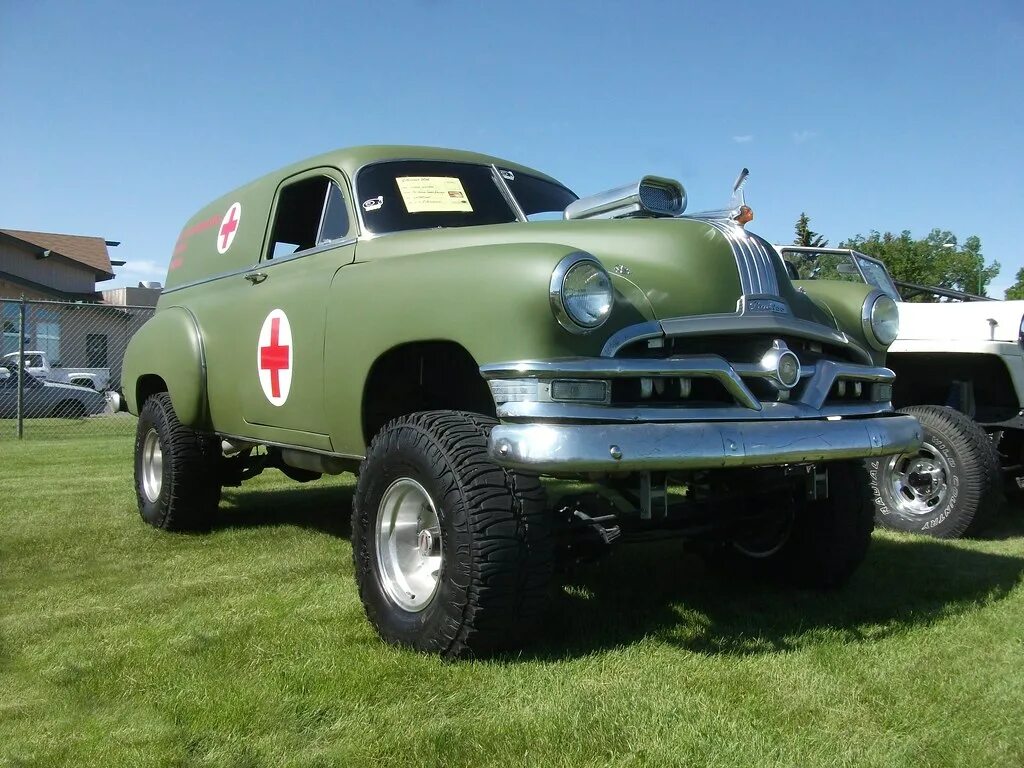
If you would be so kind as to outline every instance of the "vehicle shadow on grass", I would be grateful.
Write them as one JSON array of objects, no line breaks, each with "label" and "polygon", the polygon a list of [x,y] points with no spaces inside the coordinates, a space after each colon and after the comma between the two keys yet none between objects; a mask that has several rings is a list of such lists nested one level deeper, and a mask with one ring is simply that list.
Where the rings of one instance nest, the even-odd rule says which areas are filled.
[{"label": "vehicle shadow on grass", "polygon": [[276,489],[262,489],[257,492],[228,488],[224,490],[220,504],[211,526],[213,530],[289,525],[317,531],[333,536],[346,539],[350,537],[350,517],[354,487],[311,483],[304,487],[291,487]]},{"label": "vehicle shadow on grass", "polygon": [[[605,558],[563,575],[538,636],[520,653],[506,660],[558,660],[631,645],[647,638],[700,653],[746,655],[796,649],[824,641],[873,641],[1004,598],[1024,577],[1024,558],[978,551],[924,537],[876,535],[865,562],[844,589],[828,592],[796,589],[776,581],[757,578],[729,566],[727,559],[703,556],[678,541],[621,545]],[[340,538],[350,537],[350,512],[354,486],[315,485],[258,490],[226,489],[212,528],[221,529],[273,526],[296,526]],[[983,537],[989,540],[1024,536],[1024,513],[1003,515]]]},{"label": "vehicle shadow on grass", "polygon": [[706,654],[749,655],[797,649],[821,642],[873,641],[1004,598],[1024,578],[1024,558],[980,552],[921,537],[876,537],[865,562],[844,589],[828,592],[800,589],[741,573],[718,560],[701,558],[678,543],[664,542],[654,545],[626,545],[603,562],[589,565],[566,578],[564,588],[558,591],[537,641],[517,658],[560,659],[626,646],[647,638]]}]

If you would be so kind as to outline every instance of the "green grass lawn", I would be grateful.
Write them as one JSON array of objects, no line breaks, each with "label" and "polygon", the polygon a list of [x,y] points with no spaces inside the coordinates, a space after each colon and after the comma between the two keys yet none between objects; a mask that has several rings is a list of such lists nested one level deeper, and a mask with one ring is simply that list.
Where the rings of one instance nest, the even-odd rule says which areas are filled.
[{"label": "green grass lawn", "polygon": [[1022,766],[1024,755],[1024,512],[1007,517],[987,540],[949,543],[877,533],[869,558],[847,589],[834,595],[795,591],[729,576],[675,545],[621,547],[607,560],[577,572],[558,591],[541,637],[519,657],[454,664],[382,646],[365,620],[353,585],[347,520],[353,484],[344,478],[297,486],[274,470],[225,496],[214,533],[176,536],[149,529],[138,518],[132,485],[130,437],[109,436],[0,443],[0,766],[243,766],[878,765]]}]

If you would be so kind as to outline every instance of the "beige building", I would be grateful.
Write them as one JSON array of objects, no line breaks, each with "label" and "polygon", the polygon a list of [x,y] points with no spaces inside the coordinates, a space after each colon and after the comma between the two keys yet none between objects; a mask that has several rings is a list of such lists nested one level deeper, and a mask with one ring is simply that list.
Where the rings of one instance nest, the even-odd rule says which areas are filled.
[{"label": "beige building", "polygon": [[99,301],[95,284],[115,278],[113,267],[124,265],[122,261],[111,261],[107,246],[117,246],[117,242],[107,241],[102,238],[4,229],[0,229],[0,299],[9,298],[46,299],[60,301]]},{"label": "beige building", "polygon": [[22,308],[20,299],[24,298],[24,341],[26,349],[44,351],[52,366],[68,367],[110,368],[112,382],[117,382],[126,342],[148,317],[160,294],[159,286],[124,287],[97,291],[97,284],[115,278],[113,267],[123,265],[124,261],[111,261],[108,248],[119,244],[96,237],[0,229],[0,320],[2,327],[0,355],[18,350]]}]

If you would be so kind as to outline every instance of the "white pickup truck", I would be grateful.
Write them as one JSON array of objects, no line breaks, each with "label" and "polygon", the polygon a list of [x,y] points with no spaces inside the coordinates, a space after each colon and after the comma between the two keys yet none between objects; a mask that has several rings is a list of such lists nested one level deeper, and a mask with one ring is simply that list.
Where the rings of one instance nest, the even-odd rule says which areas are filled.
[{"label": "white pickup truck", "polygon": [[[102,368],[54,367],[50,365],[45,352],[34,350],[25,350],[24,355],[25,370],[35,377],[44,381],[73,384],[87,387],[101,392],[108,389],[110,378],[110,368]],[[16,370],[19,356],[19,352],[12,352],[3,356],[2,361],[4,366]]]},{"label": "white pickup truck", "polygon": [[[894,282],[882,261],[853,250],[776,246],[794,280],[843,280],[870,283],[899,301],[900,327],[898,338],[889,349],[886,365],[897,373],[892,404],[918,418],[924,428],[924,443],[920,452],[869,461],[877,523],[886,527],[950,538],[977,533],[1003,505],[1005,489],[1012,497],[1024,496],[1024,301],[997,301],[956,291]],[[924,302],[904,301],[900,289],[903,295],[930,294],[939,301]]]}]

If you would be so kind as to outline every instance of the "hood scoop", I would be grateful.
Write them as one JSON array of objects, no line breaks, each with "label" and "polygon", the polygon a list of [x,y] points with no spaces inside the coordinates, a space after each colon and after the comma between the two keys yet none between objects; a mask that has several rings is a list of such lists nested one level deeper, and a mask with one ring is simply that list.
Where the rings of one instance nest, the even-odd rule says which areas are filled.
[{"label": "hood scoop", "polygon": [[588,219],[604,219],[634,217],[676,217],[684,212],[686,205],[686,193],[681,183],[671,179],[653,176],[644,176],[637,182],[576,200],[565,209],[564,218],[569,220]]}]

